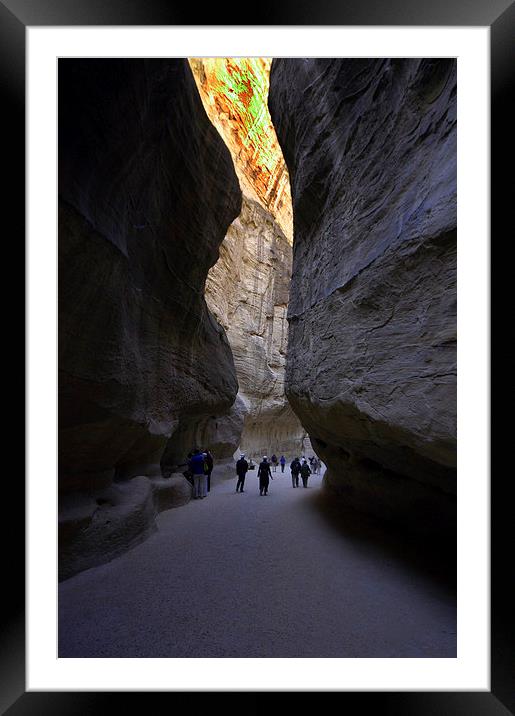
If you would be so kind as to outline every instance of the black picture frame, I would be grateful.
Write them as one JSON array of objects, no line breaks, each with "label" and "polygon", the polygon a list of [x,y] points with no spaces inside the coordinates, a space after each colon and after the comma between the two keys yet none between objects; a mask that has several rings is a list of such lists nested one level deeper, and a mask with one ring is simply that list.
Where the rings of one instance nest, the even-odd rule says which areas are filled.
[{"label": "black picture frame", "polygon": [[[3,136],[12,154],[9,169],[9,186],[7,206],[15,219],[14,255],[24,263],[25,229],[23,218],[25,214],[25,31],[28,26],[117,25],[306,25],[489,26],[491,31],[491,156],[492,163],[491,235],[499,234],[509,211],[513,202],[509,182],[503,179],[506,169],[510,177],[514,158],[512,116],[505,112],[515,82],[512,50],[515,38],[515,3],[505,0],[449,0],[445,3],[422,0],[353,0],[339,3],[335,0],[300,0],[249,6],[248,17],[242,17],[242,8],[225,3],[223,22],[219,15],[220,6],[180,5],[173,0],[0,0],[0,64]],[[511,502],[508,494],[510,479],[491,480],[491,692],[338,692],[339,703],[354,713],[367,707],[384,714],[427,716],[435,715],[500,716],[515,712],[515,658],[513,620],[513,572],[504,556],[505,545],[511,544]],[[101,692],[25,692],[25,542],[24,521],[17,518],[4,536],[4,546],[9,545],[9,588],[2,591],[7,604],[3,611],[0,650],[0,712],[15,716],[26,714],[97,714],[121,708],[121,698],[130,699],[132,706],[149,708],[148,698],[163,697],[169,707],[180,708],[187,696],[188,706],[216,708],[224,693],[150,692],[141,693]],[[231,707],[253,713],[270,704],[266,693],[235,693]],[[17,463],[17,480],[12,477],[8,485],[7,502],[21,510],[24,503],[24,483]],[[12,334],[19,335],[19,319],[8,318]],[[292,694],[275,693],[273,702],[280,707],[285,696],[291,699]],[[303,694],[302,699],[320,698],[321,694]],[[155,706],[153,713],[164,711],[164,706]],[[19,394],[26,394],[20,380]]]}]

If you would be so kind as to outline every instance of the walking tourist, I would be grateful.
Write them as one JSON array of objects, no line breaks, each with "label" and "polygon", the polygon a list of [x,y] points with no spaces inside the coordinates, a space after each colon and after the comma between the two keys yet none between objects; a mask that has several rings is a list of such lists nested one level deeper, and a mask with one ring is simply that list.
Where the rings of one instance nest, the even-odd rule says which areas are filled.
[{"label": "walking tourist", "polygon": [[279,462],[280,462],[281,468],[281,472],[284,473],[285,466],[286,462],[286,459],[284,455],[281,455]]},{"label": "walking tourist", "polygon": [[296,456],[290,465],[291,474],[292,478],[292,487],[299,487],[299,477],[301,466],[298,456],[297,458]]},{"label": "walking tourist", "polygon": [[271,458],[271,460],[273,467],[273,471],[275,472],[277,468],[278,460],[278,459],[274,452]]},{"label": "walking tourist", "polygon": [[312,472],[306,460],[303,460],[303,462],[300,469],[300,473],[302,478],[303,486],[305,488],[307,488],[308,478],[309,476]]},{"label": "walking tourist", "polygon": [[246,474],[249,468],[249,464],[245,458],[245,454],[243,452],[236,464],[236,471],[238,478],[236,488],[236,492],[243,492],[243,490]]},{"label": "walking tourist", "polygon": [[263,459],[259,466],[258,471],[259,483],[260,495],[267,495],[268,491],[269,483],[269,478],[273,479],[271,472],[270,464],[268,462],[267,456],[263,456]]}]

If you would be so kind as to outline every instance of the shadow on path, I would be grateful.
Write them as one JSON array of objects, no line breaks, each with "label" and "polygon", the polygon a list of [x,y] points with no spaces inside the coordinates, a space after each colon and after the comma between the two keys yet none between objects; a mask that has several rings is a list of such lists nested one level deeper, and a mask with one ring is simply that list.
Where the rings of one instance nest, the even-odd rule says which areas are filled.
[{"label": "shadow on path", "polygon": [[312,494],[309,501],[312,507],[343,540],[360,546],[367,555],[385,561],[395,561],[412,572],[426,578],[450,597],[456,596],[456,572],[457,568],[456,555],[456,537],[452,540],[430,536],[425,537],[408,533],[387,522],[368,514],[359,512],[337,501],[321,489]]}]

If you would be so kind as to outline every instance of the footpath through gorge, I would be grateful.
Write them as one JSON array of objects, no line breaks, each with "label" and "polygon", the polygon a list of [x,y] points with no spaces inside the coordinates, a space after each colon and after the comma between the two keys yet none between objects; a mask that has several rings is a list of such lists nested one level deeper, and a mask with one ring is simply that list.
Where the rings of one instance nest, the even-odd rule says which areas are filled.
[{"label": "footpath through gorge", "polygon": [[158,530],[144,542],[111,562],[83,572],[59,584],[59,657],[238,657],[456,657],[456,623],[455,590],[449,577],[454,569],[424,558],[418,546],[404,536],[384,532],[378,524],[356,513],[336,519],[335,506],[320,491],[322,476],[311,475],[307,488],[293,489],[288,467],[283,475],[278,467],[267,496],[260,496],[255,473],[248,473],[243,494],[235,493],[236,475],[230,479],[215,466],[208,499],[191,501],[183,507],[162,512],[157,518]]}]

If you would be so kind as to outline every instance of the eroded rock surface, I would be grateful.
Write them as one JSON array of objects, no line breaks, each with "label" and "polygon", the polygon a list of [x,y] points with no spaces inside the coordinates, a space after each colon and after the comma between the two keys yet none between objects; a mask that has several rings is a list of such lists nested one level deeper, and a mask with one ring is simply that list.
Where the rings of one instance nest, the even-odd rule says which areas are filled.
[{"label": "eroded rock surface", "polygon": [[156,530],[155,517],[159,512],[186,504],[191,498],[191,485],[182,474],[173,474],[168,478],[137,476],[130,480],[115,483],[101,490],[71,492],[61,495],[59,514],[59,581],[64,580],[81,571],[104,563],[117,557],[141,542]]},{"label": "eroded rock surface", "polygon": [[293,236],[291,194],[288,173],[267,106],[271,58],[190,58],[190,64],[208,115],[230,149],[243,194],[258,203],[271,214],[291,245]]},{"label": "eroded rock surface", "polygon": [[[240,213],[241,195],[229,152],[204,111],[191,71],[186,60],[94,59],[78,60],[66,59],[59,62],[59,481],[60,492],[87,491],[93,500],[115,480],[160,474],[160,459],[168,439],[185,419],[203,421],[208,416],[227,415],[234,403],[238,388],[232,355],[225,333],[207,309],[203,293],[207,273],[218,257],[218,249],[232,220]],[[192,446],[183,445],[176,448],[186,454]]]},{"label": "eroded rock surface", "polygon": [[225,335],[207,309],[203,295],[206,274],[218,257],[218,248],[231,221],[240,213],[241,196],[229,153],[206,116],[189,67],[183,60],[123,60],[65,60],[60,62],[59,151],[59,277],[60,461],[62,489],[77,480],[78,473],[117,471],[118,477],[141,473],[142,464],[158,466],[160,451],[183,415],[221,414],[229,410],[237,394],[237,383],[230,349]]},{"label": "eroded rock surface", "polygon": [[267,107],[270,58],[196,58],[189,60],[207,113],[229,147],[244,196],[242,212],[229,229],[220,250],[220,260],[210,271],[206,287],[206,299],[211,310],[226,330],[233,351],[240,390],[239,395],[246,412],[240,447],[250,455],[281,452],[291,456],[302,452],[306,432],[288,404],[284,392],[284,375],[288,328],[286,318],[291,271],[292,213],[288,172]]},{"label": "eroded rock surface", "polygon": [[269,107],[290,173],[295,231],[292,281],[289,310],[289,338],[286,389],[289,401],[309,433],[314,447],[328,466],[326,486],[350,504],[407,523],[421,530],[453,525],[455,517],[456,465],[456,61],[443,59],[392,59],[378,60],[279,59],[272,62]]},{"label": "eroded rock surface", "polygon": [[239,393],[230,410],[223,414],[186,417],[182,419],[164,451],[162,462],[163,472],[165,476],[178,467],[184,470],[187,465],[186,456],[193,447],[197,446],[201,449],[209,449],[218,467],[221,460],[231,459],[241,440],[247,408]]},{"label": "eroded rock surface", "polygon": [[269,212],[254,200],[244,195],[242,212],[230,227],[220,250],[220,259],[210,271],[206,285],[206,300],[211,310],[226,331],[233,352],[239,385],[239,397],[244,407],[244,425],[240,446],[247,454],[256,456],[274,452],[284,452],[290,456],[300,453],[305,432],[285,398],[284,383],[288,330],[286,318],[291,271],[291,247],[280,227]]}]

